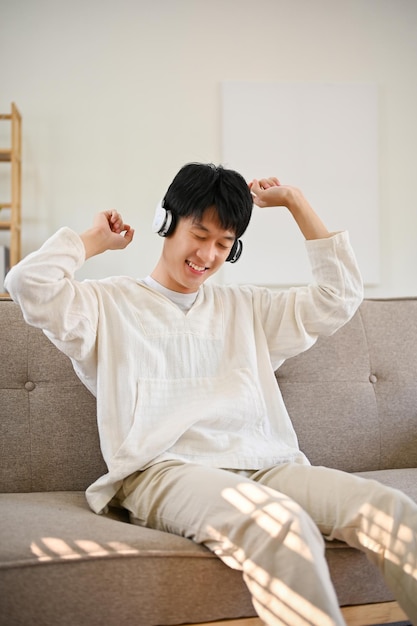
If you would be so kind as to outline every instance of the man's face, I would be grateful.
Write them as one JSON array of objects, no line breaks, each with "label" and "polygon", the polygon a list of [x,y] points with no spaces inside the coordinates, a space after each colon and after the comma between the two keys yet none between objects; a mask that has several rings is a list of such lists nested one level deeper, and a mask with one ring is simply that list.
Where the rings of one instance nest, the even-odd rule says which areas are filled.
[{"label": "man's face", "polygon": [[173,234],[164,240],[164,246],[161,258],[156,271],[153,275],[155,279],[169,289],[183,293],[191,293],[196,291],[205,280],[219,269],[225,261],[235,240],[235,235],[233,231],[223,229],[219,222],[215,208],[211,207],[204,212],[201,220],[192,217],[179,219]]}]

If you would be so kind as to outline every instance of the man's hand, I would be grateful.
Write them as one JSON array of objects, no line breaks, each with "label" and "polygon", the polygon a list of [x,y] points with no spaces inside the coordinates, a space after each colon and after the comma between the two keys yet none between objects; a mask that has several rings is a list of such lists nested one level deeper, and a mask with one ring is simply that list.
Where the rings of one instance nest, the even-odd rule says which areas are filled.
[{"label": "man's hand", "polygon": [[250,190],[254,198],[254,203],[261,208],[268,207],[286,207],[288,208],[306,239],[312,239],[325,238],[331,235],[321,220],[311,207],[301,191],[297,188],[290,186],[282,185],[276,176],[252,181],[249,185]]},{"label": "man's hand", "polygon": [[281,185],[279,180],[275,177],[268,178],[264,178],[259,180],[254,179],[249,185],[250,190],[254,198],[254,203],[261,208],[273,206],[286,206],[285,203],[286,188]]},{"label": "man's hand", "polygon": [[109,210],[98,213],[94,218],[92,227],[80,235],[85,247],[86,255],[86,259],[106,251],[107,250],[116,250],[126,248],[132,241],[134,234],[134,230],[129,225],[124,223],[121,214],[114,210]]},{"label": "man's hand", "polygon": [[304,198],[300,190],[291,186],[281,184],[278,178],[274,177],[271,177],[258,180],[253,180],[249,185],[250,190],[254,198],[254,203],[261,208],[268,207],[286,207],[290,210],[295,206],[301,203]]}]

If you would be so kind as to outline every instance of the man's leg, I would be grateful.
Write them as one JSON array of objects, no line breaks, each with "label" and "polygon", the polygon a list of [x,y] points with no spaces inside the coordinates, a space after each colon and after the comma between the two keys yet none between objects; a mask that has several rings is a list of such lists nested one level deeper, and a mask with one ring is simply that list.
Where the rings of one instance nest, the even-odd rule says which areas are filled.
[{"label": "man's leg", "polygon": [[135,523],[184,536],[205,545],[231,567],[241,570],[259,616],[267,625],[304,626],[332,626],[344,624],[324,556],[324,542],[316,526],[299,505],[287,497],[238,473],[177,462],[162,462],[125,480],[123,489],[125,496],[120,503],[130,511]]},{"label": "man's leg", "polygon": [[375,480],[368,480],[343,472],[322,467],[290,464],[256,472],[250,477],[255,481],[285,493],[309,514],[325,537],[329,539],[338,539],[365,552],[370,560],[379,567],[388,586],[405,612],[413,622],[417,625],[417,505],[402,492],[385,486]]}]

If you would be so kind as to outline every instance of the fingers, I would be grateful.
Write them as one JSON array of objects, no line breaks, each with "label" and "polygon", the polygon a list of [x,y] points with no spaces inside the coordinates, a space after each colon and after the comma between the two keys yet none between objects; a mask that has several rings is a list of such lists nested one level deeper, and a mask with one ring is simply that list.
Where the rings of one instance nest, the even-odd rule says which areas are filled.
[{"label": "fingers", "polygon": [[125,231],[131,230],[131,226],[125,223],[124,222],[122,217],[120,213],[115,210],[110,210],[105,212],[111,231],[115,233],[119,234]]},{"label": "fingers", "polygon": [[275,177],[270,177],[268,178],[263,178],[258,181],[259,185],[261,189],[265,190],[271,187],[281,186],[280,185],[280,181]]},{"label": "fingers", "polygon": [[126,229],[121,214],[115,210],[107,211],[107,215],[109,224],[112,231],[119,234]]},{"label": "fingers", "polygon": [[255,179],[249,184],[250,191],[253,197],[253,201],[257,206],[262,207],[266,206],[265,202],[262,199],[262,195],[264,192],[264,190],[260,184],[260,181],[259,181]]},{"label": "fingers", "polygon": [[249,189],[254,197],[262,191],[272,187],[280,186],[281,184],[278,178],[274,177],[268,177],[270,178],[255,179],[249,183]]},{"label": "fingers", "polygon": [[117,249],[123,249],[132,241],[134,234],[134,229],[128,224],[124,223],[122,216],[118,211],[114,210],[103,211],[111,231],[113,233],[121,236],[111,240],[110,248]]},{"label": "fingers", "polygon": [[271,199],[269,190],[273,188],[280,187],[280,182],[278,178],[274,177],[268,177],[270,178],[255,179],[249,184],[249,188],[251,193],[254,198],[254,203],[258,206],[262,208],[270,205],[270,201]]},{"label": "fingers", "polygon": [[255,179],[248,185],[253,196],[253,201],[257,206],[261,208],[277,206],[286,206],[286,199],[289,187],[281,185],[281,184],[278,178],[274,177],[268,177],[270,178]]},{"label": "fingers", "polygon": [[134,229],[128,225],[124,223],[123,230],[119,233],[114,233],[110,242],[109,248],[114,250],[126,248],[131,242],[133,238],[134,234]]},{"label": "fingers", "polygon": [[126,246],[130,244],[133,238],[135,230],[128,225],[125,225],[125,232],[122,238]]}]

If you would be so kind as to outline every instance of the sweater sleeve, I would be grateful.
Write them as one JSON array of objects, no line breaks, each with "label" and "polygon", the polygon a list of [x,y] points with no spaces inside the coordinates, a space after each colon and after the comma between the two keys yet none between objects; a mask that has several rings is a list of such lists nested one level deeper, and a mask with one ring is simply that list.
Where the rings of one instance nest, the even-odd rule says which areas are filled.
[{"label": "sweater sleeve", "polygon": [[262,325],[274,366],[278,367],[285,359],[296,355],[312,346],[320,335],[331,335],[352,318],[363,298],[363,283],[354,253],[351,247],[348,232],[339,232],[326,239],[306,241],[306,246],[311,265],[314,282],[307,286],[281,291],[262,290],[255,306],[256,316]]},{"label": "sweater sleeve", "polygon": [[49,338],[64,352],[71,358],[82,361],[95,345],[98,314],[97,302],[94,291],[88,283],[75,281],[74,274],[85,262],[85,251],[81,238],[73,231],[66,227],[61,229],[45,242],[40,249],[28,255],[9,271],[5,281],[5,286],[11,296],[21,307],[25,320],[31,325],[42,329]]}]

